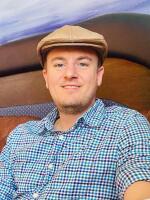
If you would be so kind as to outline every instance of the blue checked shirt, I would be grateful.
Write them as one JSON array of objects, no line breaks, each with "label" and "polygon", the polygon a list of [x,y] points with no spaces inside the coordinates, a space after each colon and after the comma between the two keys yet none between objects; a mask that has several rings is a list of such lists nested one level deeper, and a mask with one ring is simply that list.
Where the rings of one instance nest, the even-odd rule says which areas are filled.
[{"label": "blue checked shirt", "polygon": [[96,100],[95,104],[77,120],[73,127],[66,132],[59,132],[54,129],[54,123],[58,114],[56,108],[47,116],[40,121],[32,121],[17,127],[10,135],[0,158],[0,200],[9,200],[13,199],[20,200],[31,200],[35,199],[42,200],[114,200],[123,199],[124,193],[128,186],[137,181],[144,180],[150,181],[150,126],[148,122],[142,115],[135,111],[126,108],[115,106],[105,107],[101,100]]}]

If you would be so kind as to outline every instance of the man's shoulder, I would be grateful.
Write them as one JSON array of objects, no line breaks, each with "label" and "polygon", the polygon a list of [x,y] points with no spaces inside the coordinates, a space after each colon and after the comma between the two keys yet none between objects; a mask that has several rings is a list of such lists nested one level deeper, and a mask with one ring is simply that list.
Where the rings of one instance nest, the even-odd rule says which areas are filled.
[{"label": "man's shoulder", "polygon": [[130,108],[125,105],[112,101],[106,100],[108,101],[104,101],[101,99],[97,99],[95,104],[94,105],[84,116],[88,124],[96,126],[101,126],[101,122],[104,126],[106,126],[113,129],[113,127],[117,127],[122,129],[126,124],[133,120],[133,121],[137,121],[137,123],[148,123],[148,122],[145,116],[142,115],[142,114],[135,110]]},{"label": "man's shoulder", "polygon": [[146,121],[148,122],[146,118],[146,117],[136,110],[126,107],[128,106],[119,105],[115,104],[117,105],[108,106],[108,107],[105,106],[106,115],[108,119],[126,122],[131,121],[129,120],[134,119],[139,121],[143,120],[141,121]]},{"label": "man's shoulder", "polygon": [[103,122],[107,130],[112,130],[113,133],[118,137],[120,145],[121,140],[123,142],[131,140],[134,141],[144,141],[149,139],[150,128],[150,124],[149,123],[145,116],[144,116],[136,110],[120,106],[116,105],[109,107],[106,108],[106,114]]},{"label": "man's shoulder", "polygon": [[38,120],[40,121],[29,121],[25,123],[18,125],[9,135],[7,139],[7,144],[10,145],[10,143],[12,147],[15,148],[19,146],[24,146],[26,144],[34,142],[39,136],[42,131],[43,131],[44,127],[43,120]]},{"label": "man's shoulder", "polygon": [[35,120],[29,121],[25,123],[23,123],[19,125],[13,130],[11,134],[16,133],[16,134],[20,134],[21,132],[22,136],[24,134],[28,134],[35,133],[35,131],[39,131],[43,126],[43,119],[41,120]]},{"label": "man's shoulder", "polygon": [[126,106],[117,104],[115,104],[111,106],[105,106],[106,111],[108,114],[121,115],[119,114],[126,116],[132,115],[136,113],[137,113],[137,111]]}]

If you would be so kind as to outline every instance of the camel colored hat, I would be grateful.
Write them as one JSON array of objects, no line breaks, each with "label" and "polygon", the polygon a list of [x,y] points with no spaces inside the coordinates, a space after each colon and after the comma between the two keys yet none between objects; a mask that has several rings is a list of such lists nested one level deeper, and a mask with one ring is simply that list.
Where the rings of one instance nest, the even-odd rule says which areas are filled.
[{"label": "camel colored hat", "polygon": [[37,51],[40,61],[41,64],[44,68],[44,62],[47,54],[52,48],[62,46],[85,46],[90,47],[96,49],[101,60],[101,64],[103,64],[105,58],[108,50],[107,43],[104,38],[103,35],[100,34],[78,26],[76,26],[66,25],[62,27],[49,34],[40,41],[37,46]]}]

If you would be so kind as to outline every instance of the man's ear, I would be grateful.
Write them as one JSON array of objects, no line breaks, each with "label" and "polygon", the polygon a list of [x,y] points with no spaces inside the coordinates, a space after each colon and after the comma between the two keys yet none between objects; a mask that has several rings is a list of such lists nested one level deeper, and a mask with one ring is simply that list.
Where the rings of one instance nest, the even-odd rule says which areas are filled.
[{"label": "man's ear", "polygon": [[102,83],[102,80],[104,72],[104,67],[102,66],[100,66],[97,71],[97,84],[99,87]]},{"label": "man's ear", "polygon": [[48,89],[48,85],[47,76],[47,69],[43,69],[42,71],[44,79],[46,84],[46,88]]}]

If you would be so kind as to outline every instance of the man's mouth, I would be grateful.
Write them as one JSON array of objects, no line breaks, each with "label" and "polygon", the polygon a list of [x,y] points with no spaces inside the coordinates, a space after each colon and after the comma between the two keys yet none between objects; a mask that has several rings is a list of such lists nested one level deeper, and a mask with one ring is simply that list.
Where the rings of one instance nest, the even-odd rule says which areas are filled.
[{"label": "man's mouth", "polygon": [[66,85],[62,86],[63,88],[68,89],[76,89],[80,87],[81,86],[75,85]]}]

